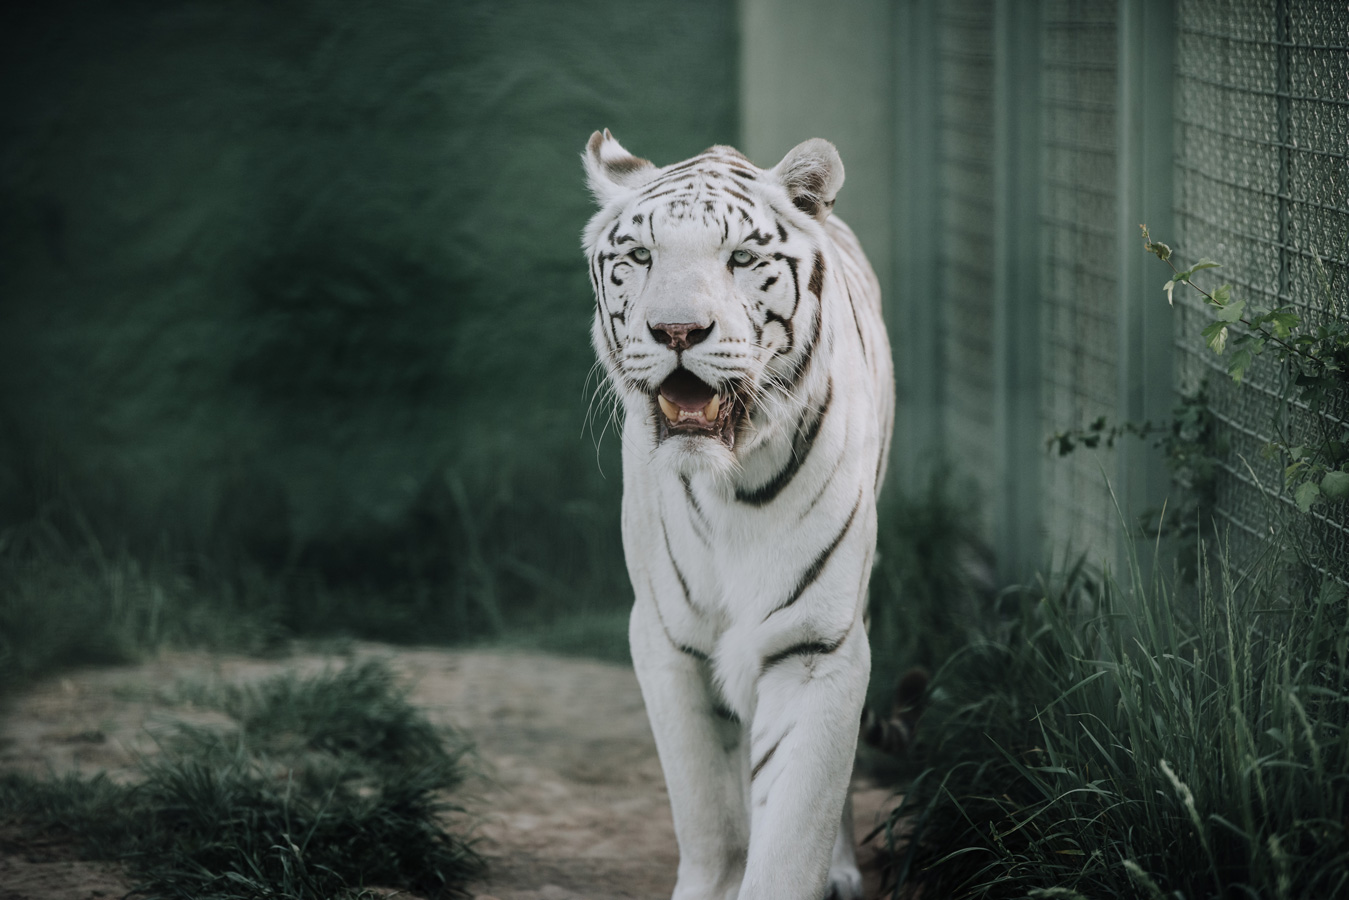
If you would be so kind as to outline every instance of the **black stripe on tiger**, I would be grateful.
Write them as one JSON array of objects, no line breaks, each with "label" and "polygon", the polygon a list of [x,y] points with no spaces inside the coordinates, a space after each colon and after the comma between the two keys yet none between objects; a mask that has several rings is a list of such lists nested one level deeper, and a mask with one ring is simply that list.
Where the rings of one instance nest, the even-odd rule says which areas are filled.
[{"label": "black stripe on tiger", "polygon": [[870,354],[868,352],[866,339],[863,334],[861,320],[858,314],[856,305],[850,288],[846,290],[859,341],[859,345],[862,353],[863,361],[869,363]]},{"label": "black stripe on tiger", "polygon": [[668,557],[681,589],[686,605],[697,615],[701,616],[704,614],[692,600],[687,582],[674,557],[664,520],[662,518],[662,532]]},{"label": "black stripe on tiger", "polygon": [[818,639],[801,642],[774,653],[764,658],[761,663],[760,670],[761,675],[785,661],[794,657],[831,654],[838,650],[847,639],[851,632],[851,627],[841,636],[833,642],[826,642]]},{"label": "black stripe on tiger", "polygon": [[688,503],[694,515],[693,521],[695,534],[706,543],[706,539],[696,526],[700,526],[705,530],[711,527],[694,493],[689,476],[681,473],[680,479]]},{"label": "black stripe on tiger", "polygon": [[706,161],[701,156],[667,168],[659,175],[646,185],[647,189],[689,175],[688,170],[698,166]]},{"label": "black stripe on tiger", "polygon": [[789,733],[790,735],[791,727],[771,746],[753,767],[751,773],[751,782],[756,777],[772,758],[778,748]]},{"label": "black stripe on tiger", "polygon": [[648,579],[648,586],[651,593],[652,604],[662,631],[670,643],[676,650],[705,664],[710,661],[709,654],[690,646],[677,641],[670,632],[661,611],[660,605],[655,595],[654,585]]},{"label": "black stripe on tiger", "polygon": [[809,343],[804,348],[786,381],[784,389],[788,394],[795,391],[809,369],[813,360],[815,348],[818,344],[822,329],[822,304],[817,304],[813,317],[813,328]]},{"label": "black stripe on tiger", "polygon": [[653,194],[643,197],[643,201],[648,201],[660,197],[676,193],[680,190],[677,186],[676,188],[672,188]]},{"label": "black stripe on tiger", "polygon": [[607,284],[603,278],[603,267],[604,263],[602,259],[597,265],[599,281],[599,303],[606,313],[608,317],[609,330],[606,334],[606,342],[611,355],[615,354],[621,345],[614,322],[614,318],[621,318],[625,317],[626,304],[624,310],[617,313],[610,312],[610,305],[607,290]]},{"label": "black stripe on tiger", "polygon": [[728,722],[738,725],[741,721],[738,715],[726,706],[720,703],[713,701],[711,709],[713,715]]},{"label": "black stripe on tiger", "polygon": [[833,468],[821,487],[802,514],[801,519],[805,520],[828,491],[835,477],[847,459],[847,443],[845,437],[845,447],[836,460]]},{"label": "black stripe on tiger", "polygon": [[812,419],[807,419],[804,415],[798,424],[788,459],[783,468],[766,483],[752,490],[745,490],[737,487],[735,493],[737,501],[754,506],[763,506],[773,501],[794,478],[804,464],[813,447],[832,402],[832,379],[828,382],[825,400]]},{"label": "black stripe on tiger", "polygon": [[787,600],[766,615],[764,621],[774,614],[793,605],[817,579],[826,566],[832,554],[849,531],[862,501],[862,492],[859,492],[859,497],[843,527],[833,540],[821,552],[803,574]]},{"label": "black stripe on tiger", "polygon": [[812,272],[808,285],[808,289],[816,295],[817,299],[822,297],[822,293],[824,274],[825,269],[823,257],[821,253],[817,251],[814,257]]},{"label": "black stripe on tiger", "polygon": [[793,285],[793,305],[790,313],[785,317],[770,312],[766,317],[766,321],[779,321],[783,326],[787,335],[787,346],[777,351],[780,356],[791,352],[795,345],[795,338],[792,323],[799,307],[800,297],[800,289],[798,269],[799,260],[781,253],[774,253],[773,258],[786,263],[791,273]]}]

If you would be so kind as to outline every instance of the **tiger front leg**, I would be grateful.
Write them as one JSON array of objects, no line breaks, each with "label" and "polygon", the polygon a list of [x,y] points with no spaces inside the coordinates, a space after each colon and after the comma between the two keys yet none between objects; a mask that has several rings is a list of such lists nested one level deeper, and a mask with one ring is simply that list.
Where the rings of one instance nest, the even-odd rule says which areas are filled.
[{"label": "tiger front leg", "polygon": [[799,645],[798,652],[766,661],[756,689],[757,702],[751,734],[751,814],[749,854],[739,900],[818,900],[851,886],[851,872],[830,873],[849,787],[857,741],[857,724],[863,706],[870,667],[870,652],[864,627],[857,621],[840,645],[832,648],[822,643]]},{"label": "tiger front leg", "polygon": [[632,656],[667,785],[680,856],[677,881],[671,900],[734,900],[739,892],[749,842],[746,787],[748,765],[741,723],[721,703],[710,678],[708,660],[696,649],[678,644],[661,619],[656,597],[639,593],[632,613],[629,632]]}]

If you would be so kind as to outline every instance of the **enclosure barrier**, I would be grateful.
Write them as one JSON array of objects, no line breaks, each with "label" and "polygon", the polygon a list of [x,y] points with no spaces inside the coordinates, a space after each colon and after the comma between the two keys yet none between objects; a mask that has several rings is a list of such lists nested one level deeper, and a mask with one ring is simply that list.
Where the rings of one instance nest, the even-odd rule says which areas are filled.
[{"label": "enclosure barrier", "polygon": [[[850,175],[838,209],[851,220],[890,223],[858,229],[885,282],[900,401],[893,470],[899,488],[919,491],[938,467],[950,466],[958,493],[979,498],[983,533],[998,551],[1003,579],[1027,578],[1057,556],[1078,552],[1117,570],[1128,562],[1125,537],[1146,511],[1158,511],[1172,490],[1166,461],[1150,441],[1132,438],[1059,457],[1047,447],[1047,437],[1104,420],[1111,426],[1168,422],[1178,401],[1205,386],[1218,458],[1212,514],[1240,557],[1279,520],[1292,521],[1322,547],[1320,567],[1345,581],[1349,566],[1348,502],[1320,503],[1306,515],[1286,516],[1295,505],[1283,485],[1283,461],[1261,453],[1282,421],[1283,437],[1344,432],[1349,413],[1346,393],[1316,412],[1289,402],[1289,374],[1266,358],[1238,385],[1199,335],[1212,316],[1196,292],[1177,291],[1173,310],[1160,289],[1171,273],[1142,247],[1139,224],[1175,247],[1178,266],[1209,256],[1223,264],[1208,284],[1227,283],[1254,308],[1291,304],[1304,318],[1349,317],[1345,302],[1349,249],[1349,3],[1276,0],[847,0],[831,28],[857,31],[855,43],[826,29],[807,0],[742,0],[742,43],[752,49],[741,94],[747,148],[766,158],[783,150],[765,137],[825,133],[841,145]],[[858,148],[876,155],[875,91],[888,91],[892,114],[889,168],[877,168]],[[789,54],[793,103],[783,103],[784,76],[766,77],[752,61],[811,47],[818,52]],[[868,93],[867,115],[848,116],[858,92]],[[891,72],[885,85],[858,77],[875,69]],[[843,63],[827,47],[852,46]]]}]

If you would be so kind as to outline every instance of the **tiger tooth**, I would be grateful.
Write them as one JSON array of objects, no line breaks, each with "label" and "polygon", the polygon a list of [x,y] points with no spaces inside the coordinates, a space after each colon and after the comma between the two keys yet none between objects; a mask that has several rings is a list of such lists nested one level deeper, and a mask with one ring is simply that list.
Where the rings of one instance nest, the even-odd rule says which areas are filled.
[{"label": "tiger tooth", "polygon": [[680,408],[662,395],[658,394],[657,398],[662,411],[670,422],[675,423],[680,419]]},{"label": "tiger tooth", "polygon": [[720,408],[721,400],[719,395],[714,395],[707,405],[704,410],[704,416],[708,422],[715,422]]}]

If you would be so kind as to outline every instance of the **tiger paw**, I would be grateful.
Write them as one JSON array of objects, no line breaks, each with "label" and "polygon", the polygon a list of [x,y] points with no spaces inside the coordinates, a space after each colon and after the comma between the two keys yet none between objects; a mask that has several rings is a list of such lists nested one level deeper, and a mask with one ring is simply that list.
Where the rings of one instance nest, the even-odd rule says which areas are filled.
[{"label": "tiger paw", "polygon": [[830,868],[827,889],[823,900],[862,900],[863,896],[862,879],[861,873],[855,865],[837,865]]}]

